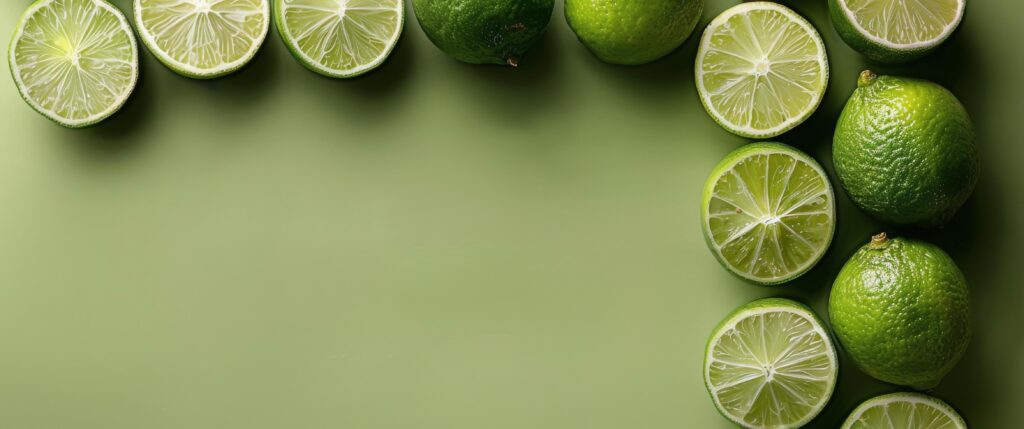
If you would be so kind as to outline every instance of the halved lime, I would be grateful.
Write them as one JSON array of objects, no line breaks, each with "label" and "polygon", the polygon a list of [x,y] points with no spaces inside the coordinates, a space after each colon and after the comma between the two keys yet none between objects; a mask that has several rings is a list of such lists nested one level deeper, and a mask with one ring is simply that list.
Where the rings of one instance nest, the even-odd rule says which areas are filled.
[{"label": "halved lime", "polygon": [[729,271],[747,280],[766,285],[783,283],[802,275],[819,261],[831,243],[835,224],[835,211],[833,190],[825,172],[813,158],[794,148],[780,143],[758,143],[747,145],[727,155],[712,172],[704,187],[701,212],[703,233],[713,254]]},{"label": "halved lime", "polygon": [[755,301],[741,307],[725,318],[714,331],[707,345],[704,362],[704,380],[716,407],[730,421],[747,428],[794,428],[802,426],[815,417],[827,405],[835,387],[838,371],[837,355],[829,335],[818,317],[806,306],[787,299],[770,298]]},{"label": "halved lime", "polygon": [[730,132],[749,138],[769,138],[782,134],[806,120],[817,108],[827,87],[829,72],[826,49],[818,33],[809,22],[785,6],[768,2],[748,2],[728,9],[713,20],[703,34],[696,61],[696,85],[703,105],[713,119]]},{"label": "halved lime", "polygon": [[966,6],[966,0],[829,0],[829,7],[834,25],[844,40],[855,49],[875,60],[886,62],[903,62],[919,58],[937,47],[950,36],[962,21]]},{"label": "halved lime", "polygon": [[134,0],[134,9],[137,26],[141,38],[152,53],[164,64],[177,73],[194,78],[210,78],[222,76],[238,70],[250,61],[264,42],[271,18],[268,0]]},{"label": "halved lime", "polygon": [[404,2],[400,0],[274,0],[276,22],[282,37],[292,54],[305,66],[313,71],[330,77],[343,78],[356,76],[374,69],[385,61],[399,40],[404,24]]},{"label": "halved lime", "polygon": [[137,45],[130,26],[122,13],[104,0],[39,0],[29,7],[19,23],[9,49],[9,61],[11,72],[19,92],[30,106],[48,118],[66,127],[76,128],[91,125],[101,121],[119,110],[134,90],[139,74]]},{"label": "halved lime", "polygon": [[967,429],[967,425],[959,414],[943,401],[927,395],[916,393],[894,393],[876,397],[862,403],[846,420],[841,429],[883,429],[902,428],[925,429]]}]

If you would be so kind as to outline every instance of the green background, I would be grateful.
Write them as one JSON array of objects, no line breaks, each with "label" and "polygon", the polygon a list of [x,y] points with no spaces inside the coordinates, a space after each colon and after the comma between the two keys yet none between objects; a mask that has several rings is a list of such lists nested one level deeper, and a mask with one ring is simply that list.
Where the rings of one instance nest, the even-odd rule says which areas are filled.
[{"label": "green background", "polygon": [[[565,24],[559,4],[549,32],[518,69],[463,65],[447,58],[427,41],[409,10],[405,36],[389,62],[373,74],[346,82],[312,75],[291,58],[274,30],[254,62],[235,76],[213,81],[194,81],[174,75],[143,49],[141,85],[122,112],[95,128],[65,131],[25,106],[9,78],[0,90],[0,428],[216,428],[726,428],[700,381],[705,338],[722,316],[743,303],[763,296],[794,296],[824,314],[830,284],[845,259],[882,227],[858,212],[837,187],[840,218],[835,242],[821,265],[791,285],[771,289],[746,284],[722,270],[704,245],[698,222],[699,194],[708,171],[727,153],[746,141],[721,130],[701,109],[692,81],[696,36],[670,58],[633,69],[602,64],[580,45]],[[974,428],[1024,427],[1024,342],[1021,331],[1024,267],[1024,150],[1020,139],[1024,27],[1016,1],[971,1],[961,31],[942,49],[916,65],[871,67],[878,71],[930,78],[952,89],[971,111],[979,131],[984,171],[978,191],[950,226],[937,231],[888,231],[935,241],[952,254],[971,282],[976,335],[965,358],[934,393],[959,408]],[[866,61],[841,42],[827,18],[825,0],[790,2],[819,28],[830,51],[833,80],[824,104],[808,123],[777,139],[809,151],[829,169],[833,124]],[[813,427],[834,428],[862,399],[898,389],[870,379],[843,359],[837,395]],[[26,1],[5,1],[0,7],[0,34],[11,35]],[[701,26],[736,1],[713,0],[707,6]]]}]

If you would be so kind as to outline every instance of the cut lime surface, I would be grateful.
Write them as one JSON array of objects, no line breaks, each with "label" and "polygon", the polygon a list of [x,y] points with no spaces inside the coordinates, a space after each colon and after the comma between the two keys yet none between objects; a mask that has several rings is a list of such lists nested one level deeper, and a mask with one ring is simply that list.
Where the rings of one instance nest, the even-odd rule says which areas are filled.
[{"label": "cut lime surface", "polygon": [[149,49],[160,61],[179,74],[196,78],[211,78],[225,75],[237,70],[250,61],[263,43],[269,28],[270,12],[268,0],[134,0],[135,18],[140,37]]},{"label": "cut lime surface", "polygon": [[116,112],[130,96],[138,79],[138,60],[137,45],[130,26],[122,13],[104,0],[40,0],[30,6],[19,23],[9,49],[10,69],[18,90],[29,105],[45,116],[62,125],[74,128],[87,126],[101,121]]},{"label": "cut lime surface", "polygon": [[804,425],[816,416],[827,404],[834,390],[838,371],[838,363],[835,349],[823,324],[809,308],[788,299],[770,298],[752,302],[736,310],[720,323],[709,340],[705,354],[704,375],[706,386],[718,410],[731,421],[745,428],[795,428]]},{"label": "cut lime surface", "polygon": [[966,429],[967,425],[958,413],[941,400],[923,394],[913,393],[895,393],[877,397],[869,400],[860,405],[848,418],[843,425],[841,429],[891,429],[895,428],[930,429]]},{"label": "cut lime surface", "polygon": [[314,72],[337,78],[351,77],[365,73],[377,67],[385,61],[399,40],[404,24],[404,2],[400,0],[274,0],[275,18],[280,33],[290,51],[301,63]]},{"label": "cut lime surface", "polygon": [[835,212],[833,191],[825,172],[815,160],[794,148],[778,143],[760,143],[745,146],[728,155],[714,170],[704,186],[702,206],[702,228],[711,251],[725,267],[738,276],[762,284],[777,284],[792,280],[813,267],[825,253],[834,235]]},{"label": "cut lime surface", "polygon": [[730,8],[712,21],[704,32],[697,55],[695,77],[700,99],[710,116],[725,129],[738,135],[753,138],[769,138],[782,134],[806,120],[817,108],[827,87],[829,71],[825,47],[818,33],[809,22],[785,6],[767,2],[749,2]]},{"label": "cut lime surface", "polygon": [[966,6],[966,0],[830,0],[829,4],[833,22],[837,30],[846,42],[872,59],[888,62],[901,62],[918,58],[938,46],[950,36],[962,21]]}]

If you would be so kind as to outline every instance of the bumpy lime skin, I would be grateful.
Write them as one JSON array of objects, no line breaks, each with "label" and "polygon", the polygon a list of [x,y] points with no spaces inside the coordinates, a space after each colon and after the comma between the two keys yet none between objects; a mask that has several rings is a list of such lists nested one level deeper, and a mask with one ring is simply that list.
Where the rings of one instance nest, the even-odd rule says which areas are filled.
[{"label": "bumpy lime skin", "polygon": [[413,0],[414,9],[419,23],[430,40],[440,49],[457,60],[473,64],[495,64],[517,66],[519,61],[544,33],[553,12],[554,0]]},{"label": "bumpy lime skin", "polygon": [[637,65],[649,63],[665,56],[677,49],[692,33],[700,18],[704,7],[704,0],[565,0],[566,20],[581,42],[600,59],[608,63],[624,65]]},{"label": "bumpy lime skin", "polygon": [[911,62],[926,56],[944,43],[953,32],[932,45],[898,50],[884,46],[861,35],[853,24],[843,11],[837,0],[829,0],[828,4],[831,20],[836,30],[844,41],[852,48],[871,60],[883,63],[896,64]]},{"label": "bumpy lime skin", "polygon": [[836,171],[842,185],[856,205],[873,217],[887,223],[928,227],[942,225],[950,220],[973,192],[980,176],[980,165],[974,127],[966,110],[953,94],[939,85],[926,81],[899,77],[881,76],[865,71],[838,121],[834,138],[833,154]]},{"label": "bumpy lime skin", "polygon": [[969,291],[965,277],[950,257],[938,247],[925,242],[897,238],[880,242],[874,241],[860,249],[843,267],[832,288],[829,304],[829,313],[833,328],[840,342],[856,365],[867,374],[880,380],[921,390],[934,388],[964,355],[970,339]]}]

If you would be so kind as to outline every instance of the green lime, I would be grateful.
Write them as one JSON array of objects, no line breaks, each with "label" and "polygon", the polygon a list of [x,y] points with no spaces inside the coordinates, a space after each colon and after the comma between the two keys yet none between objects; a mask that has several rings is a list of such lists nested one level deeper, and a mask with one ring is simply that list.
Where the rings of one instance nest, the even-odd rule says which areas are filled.
[{"label": "green lime", "polygon": [[704,187],[701,211],[702,229],[709,248],[722,265],[737,276],[761,284],[777,284],[791,280],[805,273],[821,259],[832,240],[835,223],[835,211],[833,191],[825,172],[813,158],[789,146],[778,143],[748,144],[731,153],[716,166]]},{"label": "green lime", "polygon": [[271,18],[268,0],[195,0],[191,1],[171,0],[134,0],[135,18],[140,37],[155,57],[172,70],[184,76],[196,78],[212,78],[222,76],[238,70],[251,60],[264,42]]},{"label": "green lime", "polygon": [[917,1],[895,0],[828,0],[833,25],[846,43],[867,57],[876,61],[894,63],[910,61],[926,55],[944,42],[955,30],[962,20],[967,0],[921,0]]},{"label": "green lime", "polygon": [[70,128],[84,127],[100,122],[116,112],[127,100],[136,86],[139,72],[137,45],[131,28],[125,17],[117,8],[103,0],[38,0],[29,7],[18,24],[9,49],[9,63],[12,76],[21,95],[32,108],[53,121]]},{"label": "green lime", "polygon": [[822,99],[828,83],[829,70],[825,46],[816,30],[809,22],[785,6],[769,2],[749,2],[732,7],[714,19],[704,32],[696,59],[696,84],[700,98],[709,115],[720,125],[732,133],[749,138],[768,138],[780,135],[803,122],[816,110]]},{"label": "green lime", "polygon": [[835,387],[838,371],[837,355],[829,335],[820,319],[806,306],[787,299],[769,298],[752,302],[737,309],[724,319],[713,332],[706,347],[704,362],[704,381],[716,407],[727,419],[745,428],[795,428],[803,426],[817,415],[827,404]]},{"label": "green lime", "polygon": [[565,0],[565,15],[568,23],[583,44],[601,60],[614,64],[635,65],[648,63],[663,57],[675,50],[689,37],[700,18],[704,5],[704,0]]},{"label": "green lime", "polygon": [[838,120],[834,140],[833,154],[836,171],[842,185],[856,205],[872,216],[885,222],[903,225],[934,226],[947,222],[971,195],[978,180],[980,167],[974,129],[968,113],[954,95],[939,85],[922,80],[876,75],[867,70],[861,74],[858,85]]},{"label": "green lime", "polygon": [[904,392],[884,395],[869,399],[856,408],[854,412],[847,418],[841,429],[885,429],[902,428],[925,429],[967,429],[967,425],[958,413],[943,401],[933,397],[917,393]]},{"label": "green lime", "polygon": [[530,48],[540,39],[547,27],[553,12],[554,0],[412,0],[416,15],[422,28],[431,41],[445,53],[460,61],[475,64],[497,64],[515,67]]},{"label": "green lime", "polygon": [[832,288],[829,306],[831,322],[840,341],[854,362],[867,374],[882,381],[922,389],[934,388],[960,359],[966,350],[970,335],[970,316],[968,287],[964,276],[951,258],[938,247],[928,243],[900,238],[890,239],[884,233],[875,236],[870,243],[861,248],[842,268]]},{"label": "green lime", "polygon": [[364,74],[383,64],[397,44],[404,26],[404,0],[273,0],[275,22],[281,36],[292,55],[309,70],[332,78],[348,78]]}]

